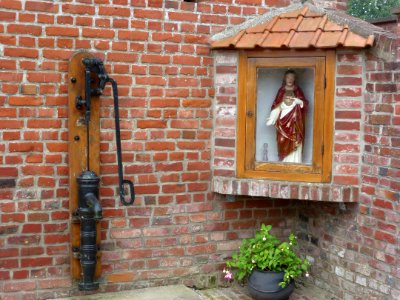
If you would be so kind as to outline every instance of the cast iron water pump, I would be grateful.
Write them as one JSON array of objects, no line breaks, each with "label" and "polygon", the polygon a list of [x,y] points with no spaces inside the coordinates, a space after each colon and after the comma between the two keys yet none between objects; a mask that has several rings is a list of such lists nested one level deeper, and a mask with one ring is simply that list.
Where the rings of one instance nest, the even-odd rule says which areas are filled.
[{"label": "cast iron water pump", "polygon": [[[79,247],[73,247],[74,256],[80,258],[81,276],[81,281],[78,289],[86,291],[95,290],[99,288],[99,283],[95,282],[97,258],[97,253],[100,247],[98,244],[97,222],[102,218],[102,210],[99,199],[99,188],[100,178],[91,168],[90,163],[94,164],[94,160],[89,157],[91,152],[90,145],[92,144],[91,138],[90,128],[92,104],[92,98],[102,94],[107,82],[111,83],[112,87],[114,102],[115,124],[119,182],[119,194],[121,201],[124,205],[129,205],[133,204],[135,195],[133,182],[123,178],[123,174],[120,131],[117,83],[107,75],[102,61],[86,54],[82,54],[82,58],[78,65],[84,67],[84,98],[80,95],[75,98],[75,109],[81,110],[85,109],[83,122],[86,126],[86,170],[82,171],[76,178],[78,197],[78,204],[74,214],[79,221],[80,227],[80,240]],[[78,135],[74,137],[75,142],[80,140],[80,136]],[[70,79],[73,84],[78,80],[74,77]],[[129,193],[125,190],[125,186],[129,186]],[[79,157],[72,157],[69,159],[79,159]]]}]

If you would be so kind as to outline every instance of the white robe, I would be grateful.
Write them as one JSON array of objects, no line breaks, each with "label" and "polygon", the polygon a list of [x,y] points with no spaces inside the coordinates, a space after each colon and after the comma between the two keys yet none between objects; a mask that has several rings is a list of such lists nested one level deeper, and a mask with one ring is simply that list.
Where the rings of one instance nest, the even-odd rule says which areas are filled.
[{"label": "white robe", "polygon": [[[283,102],[273,110],[272,110],[270,115],[267,119],[266,124],[267,126],[274,125],[278,119],[278,118],[281,119],[287,115],[296,105],[300,105],[301,109],[304,106],[303,101],[298,98],[295,98],[295,99],[291,105],[288,105]],[[301,163],[302,161],[302,143],[298,145],[297,149],[292,152],[283,159],[282,162],[293,163]]]}]

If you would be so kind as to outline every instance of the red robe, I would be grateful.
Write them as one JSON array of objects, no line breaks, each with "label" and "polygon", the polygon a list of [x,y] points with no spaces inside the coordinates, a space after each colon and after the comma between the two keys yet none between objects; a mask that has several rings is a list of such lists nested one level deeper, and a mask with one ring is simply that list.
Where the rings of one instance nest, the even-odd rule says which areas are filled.
[{"label": "red robe", "polygon": [[[279,160],[282,161],[284,158],[297,149],[298,146],[304,141],[305,131],[305,117],[308,105],[308,101],[306,99],[302,90],[295,84],[293,91],[295,97],[303,101],[303,108],[298,104],[286,115],[281,119],[281,112],[279,115],[278,119],[275,124],[277,131],[277,144]],[[282,86],[278,91],[274,101],[271,108],[271,111],[277,107],[282,103],[285,93],[285,86]]]}]

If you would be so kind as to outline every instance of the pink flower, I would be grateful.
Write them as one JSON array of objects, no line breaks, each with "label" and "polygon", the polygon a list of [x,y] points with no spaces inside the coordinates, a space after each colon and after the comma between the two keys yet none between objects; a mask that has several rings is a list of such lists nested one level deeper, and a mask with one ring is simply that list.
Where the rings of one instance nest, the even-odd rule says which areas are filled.
[{"label": "pink flower", "polygon": [[228,281],[234,280],[233,279],[233,273],[229,270],[224,269],[223,272],[225,274],[224,279]]}]

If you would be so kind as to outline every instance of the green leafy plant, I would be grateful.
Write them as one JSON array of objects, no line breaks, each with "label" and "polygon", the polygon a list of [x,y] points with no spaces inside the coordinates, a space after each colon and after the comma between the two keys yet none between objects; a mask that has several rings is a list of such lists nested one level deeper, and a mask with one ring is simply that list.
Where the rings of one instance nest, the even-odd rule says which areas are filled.
[{"label": "green leafy plant", "polygon": [[360,18],[366,20],[370,20],[382,17],[391,16],[391,9],[397,6],[400,6],[400,0],[348,0],[348,12],[349,14]]},{"label": "green leafy plant", "polygon": [[[234,253],[231,260],[227,261],[227,266],[235,270],[234,278],[238,280],[241,280],[251,273],[254,268],[263,271],[285,272],[283,280],[279,285],[284,288],[290,281],[304,273],[308,276],[307,269],[310,264],[308,260],[299,258],[294,251],[294,248],[297,244],[297,238],[291,233],[287,241],[282,242],[269,232],[273,226],[262,224],[261,229],[257,231],[254,237],[250,238],[244,239],[238,253]],[[228,270],[224,269],[225,277],[228,280],[232,278],[232,273]]]}]

